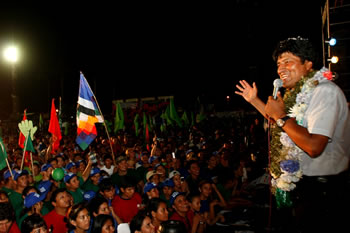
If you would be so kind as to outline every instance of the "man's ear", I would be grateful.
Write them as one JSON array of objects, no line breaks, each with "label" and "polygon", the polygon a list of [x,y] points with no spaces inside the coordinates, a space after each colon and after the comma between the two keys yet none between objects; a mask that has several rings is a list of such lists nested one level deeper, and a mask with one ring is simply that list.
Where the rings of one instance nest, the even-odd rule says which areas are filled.
[{"label": "man's ear", "polygon": [[51,203],[55,208],[56,206],[56,202],[51,202]]},{"label": "man's ear", "polygon": [[307,71],[311,71],[313,68],[313,62],[311,61],[305,60],[305,63]]}]

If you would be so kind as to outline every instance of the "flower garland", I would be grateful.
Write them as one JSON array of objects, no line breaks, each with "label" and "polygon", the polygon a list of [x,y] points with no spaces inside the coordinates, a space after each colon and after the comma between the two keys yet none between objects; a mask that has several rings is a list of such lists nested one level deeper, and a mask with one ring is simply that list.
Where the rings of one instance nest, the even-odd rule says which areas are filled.
[{"label": "flower garland", "polygon": [[[300,166],[301,156],[304,152],[297,146],[281,128],[274,125],[272,129],[271,158],[270,173],[273,177],[271,181],[273,193],[276,193],[277,188],[284,191],[291,191],[296,187],[296,183],[299,181],[303,174]],[[323,67],[320,71],[311,71],[307,76],[301,78],[301,79],[292,90],[287,90],[284,96],[285,110],[288,114],[289,117],[295,118],[298,125],[303,125],[304,116],[311,100],[312,94],[317,85],[325,80],[332,80],[332,73],[327,68]]]}]

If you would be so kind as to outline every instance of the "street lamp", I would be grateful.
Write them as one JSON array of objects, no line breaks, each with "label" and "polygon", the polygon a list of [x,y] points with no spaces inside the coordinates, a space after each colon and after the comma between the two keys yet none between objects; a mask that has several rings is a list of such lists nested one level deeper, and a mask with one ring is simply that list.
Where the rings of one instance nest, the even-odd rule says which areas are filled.
[{"label": "street lamp", "polygon": [[15,83],[16,77],[16,65],[19,56],[17,47],[13,46],[8,46],[10,47],[5,48],[4,53],[4,57],[11,65],[11,72],[12,90],[11,94],[12,104],[12,112],[11,116],[14,117],[16,117],[19,112],[19,107],[18,98],[16,90],[16,81]]}]

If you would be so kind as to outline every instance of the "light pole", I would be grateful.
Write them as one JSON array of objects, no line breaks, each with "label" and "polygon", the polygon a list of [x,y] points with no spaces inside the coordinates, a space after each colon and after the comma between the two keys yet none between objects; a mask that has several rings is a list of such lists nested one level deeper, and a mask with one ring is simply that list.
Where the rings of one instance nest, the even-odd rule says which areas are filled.
[{"label": "light pole", "polygon": [[16,64],[18,60],[18,51],[17,47],[13,46],[8,46],[10,47],[5,48],[4,53],[5,60],[7,60],[11,65],[11,85],[12,91],[11,89],[12,108],[12,112],[11,117],[15,118],[19,112],[19,106],[17,93],[16,88]]}]

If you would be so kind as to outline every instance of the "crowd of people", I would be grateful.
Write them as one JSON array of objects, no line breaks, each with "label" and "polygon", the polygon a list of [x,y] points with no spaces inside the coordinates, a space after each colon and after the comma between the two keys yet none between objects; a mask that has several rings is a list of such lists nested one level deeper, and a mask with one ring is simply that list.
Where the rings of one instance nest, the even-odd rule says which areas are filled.
[{"label": "crowd of people", "polygon": [[252,193],[245,189],[248,183],[263,174],[267,165],[266,144],[260,142],[266,140],[262,124],[251,122],[251,127],[238,127],[230,120],[220,126],[206,127],[217,120],[208,119],[189,128],[172,127],[168,132],[151,132],[151,141],[147,144],[142,134],[138,137],[128,131],[120,131],[109,140],[102,132],[86,150],[82,151],[76,143],[74,135],[64,136],[57,151],[52,151],[51,135],[39,131],[33,142],[36,152],[32,154],[34,163],[25,163],[22,169],[22,150],[18,146],[18,137],[2,137],[8,153],[8,158],[11,169],[6,168],[2,170],[1,194],[0,223],[5,220],[7,229],[0,232],[107,232],[166,232],[167,228],[178,228],[180,232],[210,232],[216,228],[218,222],[222,225],[227,224],[224,213],[236,207],[252,206]]}]

